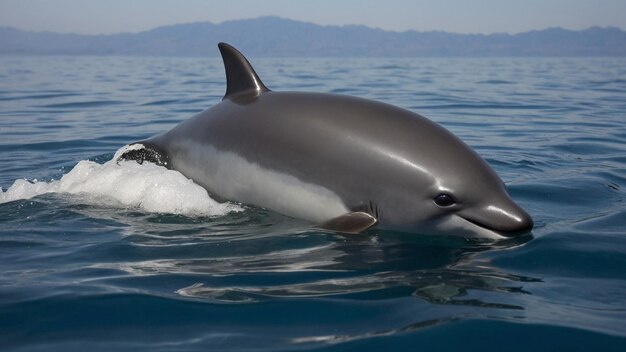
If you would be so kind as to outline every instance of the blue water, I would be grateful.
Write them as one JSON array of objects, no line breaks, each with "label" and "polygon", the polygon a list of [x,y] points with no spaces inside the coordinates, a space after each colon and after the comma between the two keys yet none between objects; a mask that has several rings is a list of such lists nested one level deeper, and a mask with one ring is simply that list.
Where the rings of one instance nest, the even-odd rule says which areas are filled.
[{"label": "blue water", "polygon": [[[244,211],[220,216],[191,216],[146,212],[130,207],[99,204],[92,195],[47,194],[0,204],[0,343],[3,351],[100,350],[188,351],[193,350],[246,351],[514,350],[626,351],[626,59],[252,59],[259,74],[271,89],[333,92],[375,99],[407,108],[439,122],[477,150],[502,177],[514,199],[530,213],[537,223],[532,235],[499,243],[377,231],[358,236],[346,236],[311,230],[309,224],[265,210],[244,205]],[[219,101],[225,89],[222,64],[217,58],[0,57],[0,185],[6,191],[17,179],[52,181],[67,173],[82,159],[105,163],[122,145],[159,133]]]}]

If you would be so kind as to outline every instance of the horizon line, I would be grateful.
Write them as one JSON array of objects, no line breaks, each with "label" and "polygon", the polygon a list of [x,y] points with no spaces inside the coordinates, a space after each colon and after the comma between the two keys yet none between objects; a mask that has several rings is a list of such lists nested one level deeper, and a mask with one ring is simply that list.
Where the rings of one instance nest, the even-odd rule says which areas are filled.
[{"label": "horizon line", "polygon": [[581,29],[571,29],[558,26],[552,26],[539,29],[531,29],[514,33],[510,32],[492,32],[488,33],[480,32],[465,33],[434,29],[432,30],[420,30],[410,29],[401,31],[397,30],[390,30],[363,24],[345,24],[341,25],[333,24],[321,24],[310,21],[297,20],[285,17],[273,15],[264,15],[260,16],[237,19],[230,19],[219,22],[214,22],[209,20],[203,21],[181,22],[179,23],[165,24],[139,31],[130,31],[110,33],[96,33],[92,34],[72,32],[61,32],[50,30],[32,30],[20,28],[13,26],[4,26],[0,25],[0,28],[6,28],[18,30],[23,32],[38,33],[47,33],[68,35],[91,36],[110,36],[126,34],[136,34],[148,32],[161,28],[184,25],[199,24],[205,24],[220,25],[232,22],[248,21],[271,18],[281,20],[313,25],[321,27],[335,27],[339,28],[354,27],[362,27],[392,33],[443,33],[459,35],[481,35],[485,36],[496,35],[506,35],[513,36],[526,33],[546,31],[546,30],[557,29],[568,31],[577,32],[585,31],[596,28],[605,29],[616,29],[625,32],[623,28],[616,26],[608,26],[594,25]]}]

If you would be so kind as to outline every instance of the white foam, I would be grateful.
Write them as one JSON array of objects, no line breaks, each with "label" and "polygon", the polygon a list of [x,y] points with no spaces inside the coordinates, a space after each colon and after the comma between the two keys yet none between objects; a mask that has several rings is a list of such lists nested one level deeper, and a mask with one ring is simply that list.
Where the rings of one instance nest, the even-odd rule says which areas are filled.
[{"label": "white foam", "polygon": [[117,158],[127,150],[138,149],[143,146],[132,145],[124,147],[117,151],[113,159],[103,164],[85,160],[81,161],[69,172],[60,179],[48,182],[19,179],[5,191],[0,190],[0,203],[29,198],[48,193],[60,193],[82,195],[81,200],[97,205],[115,206],[125,208],[135,208],[146,212],[180,214],[190,216],[219,216],[235,211],[242,211],[242,207],[229,203],[218,203],[209,196],[206,190],[177,171],[146,162],[141,165],[133,161],[123,161],[116,163]]}]

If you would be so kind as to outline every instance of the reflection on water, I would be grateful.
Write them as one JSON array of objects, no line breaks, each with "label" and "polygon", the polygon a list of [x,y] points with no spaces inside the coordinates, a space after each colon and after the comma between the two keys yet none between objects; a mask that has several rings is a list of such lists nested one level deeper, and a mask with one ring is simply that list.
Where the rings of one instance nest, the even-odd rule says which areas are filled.
[{"label": "reflection on water", "polygon": [[346,342],[373,337],[389,336],[396,334],[409,332],[442,324],[456,321],[466,317],[457,316],[459,317],[448,317],[423,321],[393,329],[390,329],[373,331],[361,334],[347,335],[336,335],[314,336],[300,337],[292,339],[292,342],[296,344],[303,343],[337,343]]},{"label": "reflection on water", "polygon": [[[298,333],[288,338],[288,344],[334,344],[372,337],[399,334],[458,320],[485,317],[513,320],[524,320],[524,296],[532,294],[523,287],[529,283],[541,283],[540,279],[506,272],[479,258],[479,254],[490,251],[508,250],[525,245],[532,236],[497,242],[481,242],[455,238],[447,238],[377,231],[364,235],[337,235],[309,230],[308,224],[286,218],[279,221],[275,218],[283,216],[257,209],[246,213],[255,217],[249,224],[268,224],[268,233],[258,231],[264,226],[251,226],[248,233],[246,220],[239,222],[239,234],[226,234],[215,229],[228,230],[219,220],[210,225],[186,223],[194,231],[186,231],[179,221],[161,219],[153,222],[153,229],[144,234],[134,231],[132,223],[126,230],[128,243],[133,247],[156,250],[152,259],[98,264],[99,269],[119,270],[135,277],[150,277],[191,276],[194,282],[173,288],[169,295],[213,304],[246,305],[297,299],[350,300],[354,302],[390,302],[411,298],[443,307],[400,319],[396,324],[358,329],[349,334],[324,334]],[[164,259],[158,252],[166,249],[177,258]],[[282,224],[286,233],[277,235],[277,224]],[[175,222],[180,231],[167,231],[168,227]],[[202,231],[198,231],[197,226],[208,226]],[[176,243],[180,246],[172,248],[172,243]]]},{"label": "reflection on water", "polygon": [[[518,295],[530,294],[523,288],[523,283],[541,281],[536,278],[521,276],[499,270],[475,258],[477,254],[490,250],[503,250],[521,246],[533,238],[529,236],[496,242],[483,242],[452,237],[448,238],[379,231],[360,235],[339,235],[313,231],[305,223],[259,209],[246,212],[250,219],[237,215],[240,221],[235,225],[228,219],[217,219],[211,222],[185,221],[181,218],[152,217],[152,229],[146,229],[146,219],[141,220],[141,231],[135,231],[134,217],[118,217],[128,223],[126,239],[131,246],[151,249],[155,258],[137,261],[94,264],[93,268],[120,270],[134,276],[167,275],[171,274],[196,275],[198,282],[174,290],[177,295],[225,303],[258,302],[281,298],[312,297],[372,297],[378,295],[387,299],[406,296],[406,290],[412,291],[412,296],[432,303],[510,309],[524,309],[517,305],[471,297],[470,290]],[[273,273],[275,278],[265,283],[249,279],[252,275]],[[234,286],[212,279],[217,277],[233,277]],[[165,259],[157,253],[166,249],[171,257]],[[277,235],[276,223],[283,227],[284,235]],[[262,233],[263,223],[268,224],[268,233]],[[238,233],[229,233],[229,226],[235,226]],[[300,273],[296,277],[288,273]],[[276,221],[279,216],[283,221]]]}]

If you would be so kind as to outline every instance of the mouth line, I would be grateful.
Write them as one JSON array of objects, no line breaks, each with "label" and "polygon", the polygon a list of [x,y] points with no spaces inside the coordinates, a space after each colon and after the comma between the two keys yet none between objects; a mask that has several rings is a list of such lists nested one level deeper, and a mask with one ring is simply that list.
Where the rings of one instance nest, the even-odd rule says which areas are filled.
[{"label": "mouth line", "polygon": [[459,217],[460,217],[465,220],[472,224],[487,230],[491,231],[496,234],[503,237],[508,238],[518,235],[528,233],[531,231],[524,231],[526,230],[518,231],[503,231],[495,229],[480,222],[469,218],[464,217],[459,215]]}]

